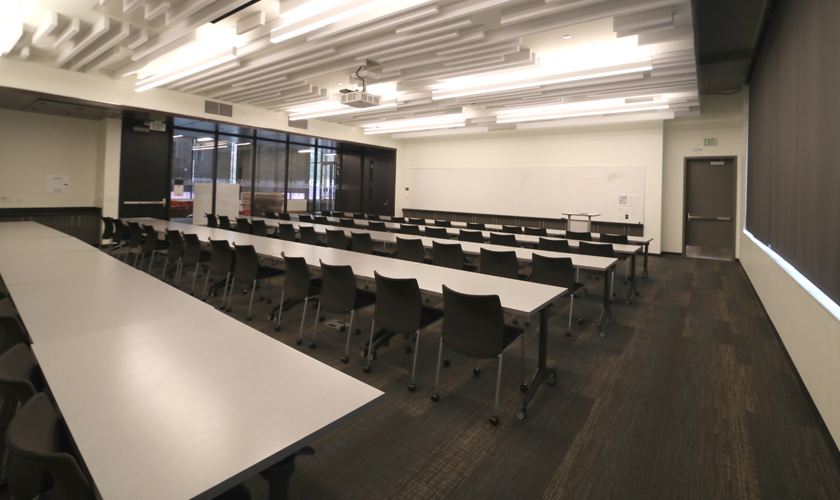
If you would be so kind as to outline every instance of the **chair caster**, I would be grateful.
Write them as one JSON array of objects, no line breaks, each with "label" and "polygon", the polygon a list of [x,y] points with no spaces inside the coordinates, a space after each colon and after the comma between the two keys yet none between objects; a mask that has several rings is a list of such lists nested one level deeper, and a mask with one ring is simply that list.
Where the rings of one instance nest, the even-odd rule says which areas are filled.
[{"label": "chair caster", "polygon": [[341,358],[342,363],[346,364],[349,363],[349,357],[345,356]]},{"label": "chair caster", "polygon": [[220,308],[219,309],[223,311],[225,311],[226,307],[227,306],[222,305],[218,307]]},{"label": "chair caster", "polygon": [[355,332],[355,335],[361,335],[361,333],[362,333],[360,328],[357,328]]},{"label": "chair caster", "polygon": [[319,316],[318,320],[322,322],[325,321],[325,316]]},{"label": "chair caster", "polygon": [[303,340],[301,339],[297,339],[295,344],[299,346],[303,344]]},{"label": "chair caster", "polygon": [[270,298],[268,299],[267,299],[265,303],[267,304],[271,304],[272,303],[272,299]]},{"label": "chair caster", "polygon": [[208,297],[205,296],[200,299],[204,302],[206,302],[206,298]]},{"label": "chair caster", "polygon": [[363,367],[364,374],[365,373],[371,373],[372,367],[369,365],[367,365]]},{"label": "chair caster", "polygon": [[525,321],[524,324],[524,326],[529,327],[530,325],[530,321]]},{"label": "chair caster", "polygon": [[512,321],[512,324],[517,325],[518,323],[518,321],[515,317]]},{"label": "chair caster", "polygon": [[526,410],[523,406],[523,408],[518,409],[516,413],[516,417],[520,420],[523,420],[527,417]]},{"label": "chair caster", "polygon": [[443,365],[446,367],[449,367],[451,363],[452,362],[448,359],[446,357],[443,361]]},{"label": "chair caster", "polygon": [[474,367],[473,370],[473,375],[475,376],[479,376],[481,373],[481,369],[478,367]]},{"label": "chair caster", "polygon": [[246,321],[250,321],[254,318],[251,316],[247,316],[246,319]]},{"label": "chair caster", "polygon": [[275,325],[274,327],[274,331],[276,332],[280,332],[281,330],[281,326],[279,325]]},{"label": "chair caster", "polygon": [[438,393],[435,393],[431,395],[431,401],[436,402],[438,402],[440,398]]},{"label": "chair caster", "polygon": [[346,326],[341,326],[339,330],[342,332],[346,331]]},{"label": "chair caster", "polygon": [[273,321],[275,318],[273,314],[270,314],[268,317],[268,319],[269,321]]},{"label": "chair caster", "polygon": [[498,426],[500,421],[499,417],[495,415],[491,417],[490,416],[489,422],[494,426]]},{"label": "chair caster", "polygon": [[370,352],[370,356],[371,360],[375,360],[377,357],[377,351],[374,350]]},{"label": "chair caster", "polygon": [[615,297],[616,295],[615,291],[614,293],[613,291],[611,294],[612,297]]},{"label": "chair caster", "polygon": [[229,313],[230,313],[232,309],[229,307],[228,307],[224,310]]},{"label": "chair caster", "polygon": [[639,291],[635,291],[636,296],[640,296],[640,292]]},{"label": "chair caster", "polygon": [[520,385],[520,391],[524,393],[526,393],[528,390],[528,385],[524,383]]},{"label": "chair caster", "polygon": [[309,343],[309,347],[313,349],[317,347],[316,341],[315,343],[314,341]]},{"label": "chair caster", "polygon": [[584,321],[583,318],[580,318],[577,320],[579,325],[582,325]]},{"label": "chair caster", "polygon": [[605,332],[601,331],[600,330],[599,335],[602,338],[606,337],[605,336]]},{"label": "chair caster", "polygon": [[556,374],[554,373],[552,373],[547,376],[547,379],[546,379],[549,386],[553,386],[556,385]]},{"label": "chair caster", "polygon": [[567,337],[571,337],[571,333],[572,332],[568,331],[566,333],[565,331],[565,336]]},{"label": "chair caster", "polygon": [[614,316],[610,316],[609,321],[610,319],[610,323],[615,323],[616,321]]},{"label": "chair caster", "polygon": [[412,353],[413,349],[411,345],[407,345],[405,348],[405,353],[408,354]]},{"label": "chair caster", "polygon": [[626,300],[626,303],[627,305],[631,305],[632,304],[631,300],[627,299],[629,300]]},{"label": "chair caster", "polygon": [[409,393],[410,392],[415,392],[416,390],[416,384],[412,383],[408,386]]}]

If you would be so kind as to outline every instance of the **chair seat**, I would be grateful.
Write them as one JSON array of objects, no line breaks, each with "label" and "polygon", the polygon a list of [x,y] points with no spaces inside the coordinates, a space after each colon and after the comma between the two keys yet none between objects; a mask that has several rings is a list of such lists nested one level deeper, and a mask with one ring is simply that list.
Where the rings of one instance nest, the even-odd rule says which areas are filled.
[{"label": "chair seat", "polygon": [[361,289],[357,289],[356,300],[354,305],[354,309],[359,309],[370,305],[376,303],[376,293]]},{"label": "chair seat", "polygon": [[506,348],[518,338],[519,336],[524,334],[524,330],[520,328],[508,325],[505,325],[504,330],[504,348]]},{"label": "chair seat", "polygon": [[442,309],[433,308],[431,307],[423,306],[421,316],[421,328],[423,328],[443,318],[444,312]]},{"label": "chair seat", "polygon": [[260,280],[274,277],[279,276],[285,273],[285,271],[269,266],[259,266],[256,279]]}]

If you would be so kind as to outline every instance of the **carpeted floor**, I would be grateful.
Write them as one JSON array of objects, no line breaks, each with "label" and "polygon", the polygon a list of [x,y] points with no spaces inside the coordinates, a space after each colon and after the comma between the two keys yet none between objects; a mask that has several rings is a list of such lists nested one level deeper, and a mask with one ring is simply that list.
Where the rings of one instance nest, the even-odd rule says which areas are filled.
[{"label": "carpeted floor", "polygon": [[[266,317],[273,304],[255,303],[252,327],[386,392],[384,403],[315,443],[316,455],[298,459],[291,490],[295,499],[635,499],[840,499],[840,471],[782,347],[739,264],[667,256],[650,259],[650,279],[640,286],[641,295],[632,307],[615,300],[616,324],[606,326],[606,337],[600,339],[595,322],[600,312],[601,280],[586,280],[590,290],[580,327],[575,321],[571,338],[564,337],[569,301],[550,314],[549,364],[558,369],[558,385],[540,387],[524,421],[517,420],[521,359],[517,342],[505,354],[501,406],[501,425],[494,427],[487,421],[492,412],[497,362],[481,362],[482,375],[472,376],[473,361],[453,354],[451,367],[442,372],[440,403],[431,402],[440,326],[424,331],[420,340],[417,393],[407,391],[412,360],[401,337],[379,352],[371,374],[364,373],[359,349],[369,331],[372,308],[361,313],[362,336],[352,338],[350,364],[341,364],[345,335],[321,322],[318,326],[318,349],[307,347],[314,319],[314,308],[307,313],[304,346],[295,347],[302,305],[284,313],[283,331],[276,333]],[[529,375],[536,367],[537,320],[526,331],[526,361]],[[259,476],[245,482],[255,500],[268,499],[267,483]],[[232,315],[245,322],[248,295],[234,294]],[[183,277],[182,288],[189,288],[192,277]],[[274,284],[274,299],[279,299],[280,283]],[[617,281],[619,296],[627,289]]]}]

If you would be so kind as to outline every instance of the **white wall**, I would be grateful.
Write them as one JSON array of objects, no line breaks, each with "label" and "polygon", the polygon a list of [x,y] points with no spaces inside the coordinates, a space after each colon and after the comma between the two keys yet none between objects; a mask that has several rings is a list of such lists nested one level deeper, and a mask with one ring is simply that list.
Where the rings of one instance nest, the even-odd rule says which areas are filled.
[{"label": "white wall", "polygon": [[[0,197],[4,197],[9,201],[0,201],[0,208],[31,207],[67,207],[100,206],[97,199],[97,178],[103,150],[102,124],[98,121],[0,109],[0,180]],[[45,179],[46,175],[70,175],[70,193],[45,193]]]},{"label": "white wall", "polygon": [[[450,138],[409,139],[402,149],[403,162],[398,162],[396,202],[398,215],[401,211],[404,197],[404,169],[418,168],[518,167],[644,165],[646,170],[645,213],[644,221],[645,235],[654,238],[650,249],[651,253],[659,253],[661,240],[662,194],[663,126],[661,121],[630,124],[531,131],[492,132],[467,136],[461,135]],[[480,178],[474,186],[465,186],[465,189],[481,189]],[[511,195],[528,196],[528,193],[511,193]]]},{"label": "white wall", "polygon": [[[684,173],[684,162],[686,157],[737,156],[737,218],[735,227],[739,229],[743,227],[743,201],[746,161],[746,145],[745,134],[746,122],[744,114],[746,91],[728,96],[718,95],[703,96],[701,100],[701,114],[686,116],[664,122],[664,147],[662,197],[662,251],[682,253],[683,233]],[[704,138],[718,138],[718,146],[704,147]],[[740,238],[736,238],[736,257],[740,244]]]}]

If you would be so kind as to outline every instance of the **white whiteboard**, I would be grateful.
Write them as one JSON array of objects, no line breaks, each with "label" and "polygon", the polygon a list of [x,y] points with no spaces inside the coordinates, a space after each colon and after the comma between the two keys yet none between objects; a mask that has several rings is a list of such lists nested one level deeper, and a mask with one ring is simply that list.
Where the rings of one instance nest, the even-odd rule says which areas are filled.
[{"label": "white whiteboard", "polygon": [[405,169],[405,193],[404,208],[408,209],[506,215],[521,217],[562,218],[564,212],[602,213],[595,221],[630,223],[644,223],[645,166],[592,166],[582,167],[568,166],[564,167],[443,168]]}]

